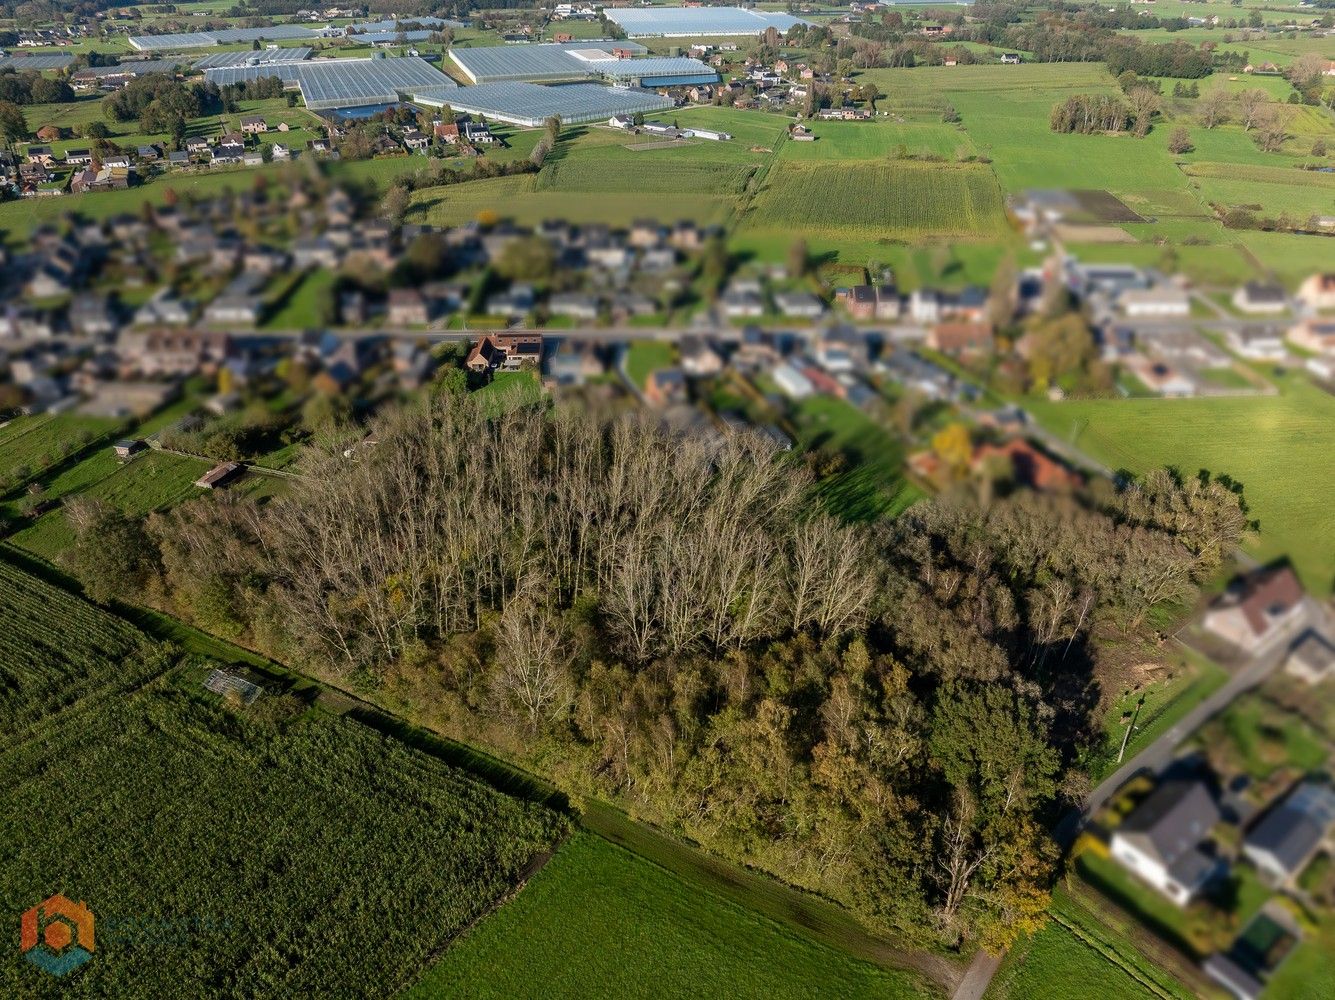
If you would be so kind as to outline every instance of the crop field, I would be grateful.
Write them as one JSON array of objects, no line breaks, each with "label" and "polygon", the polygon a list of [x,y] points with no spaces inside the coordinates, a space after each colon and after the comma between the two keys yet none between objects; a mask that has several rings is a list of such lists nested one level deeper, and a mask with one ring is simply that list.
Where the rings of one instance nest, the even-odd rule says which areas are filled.
[{"label": "crop field", "polygon": [[129,688],[161,669],[160,658],[153,655],[147,638],[121,620],[72,595],[13,567],[0,555],[0,649],[0,747],[4,747],[27,726],[110,685]]},{"label": "crop field", "polygon": [[527,175],[489,179],[452,186],[415,191],[411,201],[410,220],[441,226],[459,225],[483,218],[511,218],[518,224],[535,225],[552,218],[565,218],[582,222],[625,226],[638,219],[648,218],[666,221],[692,219],[702,224],[725,222],[735,211],[735,198],[681,193],[640,195],[629,191],[604,194],[593,192],[566,193],[554,190],[537,191],[535,177]]},{"label": "crop field", "polygon": [[1335,424],[1335,398],[1313,386],[1301,375],[1279,380],[1283,390],[1279,396],[1177,400],[1029,401],[1025,404],[1044,425],[1112,467],[1142,472],[1156,466],[1174,465],[1190,476],[1202,467],[1242,482],[1252,516],[1260,520],[1259,538],[1252,548],[1263,559],[1288,554],[1305,584],[1317,594],[1328,595],[1334,586],[1329,567],[1335,564],[1335,454],[1329,446],[1329,428]]},{"label": "crop field", "polygon": [[848,163],[835,170],[808,163],[782,163],[771,171],[742,229],[821,237],[828,240],[908,239],[930,235],[999,236],[1008,232],[1000,190],[986,166],[901,161],[889,163]]},{"label": "crop field", "polygon": [[[489,910],[510,890],[534,855],[551,847],[566,825],[555,812],[504,795],[436,759],[351,721],[307,709],[295,697],[267,694],[249,708],[233,710],[199,687],[208,665],[177,668],[123,697],[84,700],[37,722],[22,741],[0,745],[0,827],[8,844],[24,844],[0,873],[0,905],[13,914],[57,892],[86,903],[97,919],[96,954],[73,981],[82,995],[152,998],[346,996],[354,982],[359,996],[390,996],[410,983],[456,933]],[[0,598],[30,611],[14,646],[0,636],[6,670],[17,657],[23,672],[5,705],[6,719],[38,716],[87,691],[86,671],[124,679],[123,658],[143,639],[136,631],[74,598],[55,594],[0,567]],[[0,995],[30,997],[68,995],[70,985],[18,960],[0,964]],[[59,646],[49,637],[53,621],[61,625]],[[43,654],[42,667],[32,667],[30,649]]]},{"label": "crop field", "polygon": [[932,989],[912,974],[881,969],[793,935],[752,912],[687,885],[663,869],[600,838],[581,833],[570,840],[512,901],[458,942],[401,1000],[442,1000],[446,998],[655,997],[691,1000],[704,994],[742,998],[877,997],[893,1000],[934,996]]},{"label": "crop field", "polygon": [[755,168],[728,163],[714,163],[682,159],[653,161],[643,160],[646,169],[638,171],[610,169],[611,164],[604,158],[592,155],[571,155],[545,166],[539,175],[536,191],[556,190],[578,192],[694,194],[739,197]]}]

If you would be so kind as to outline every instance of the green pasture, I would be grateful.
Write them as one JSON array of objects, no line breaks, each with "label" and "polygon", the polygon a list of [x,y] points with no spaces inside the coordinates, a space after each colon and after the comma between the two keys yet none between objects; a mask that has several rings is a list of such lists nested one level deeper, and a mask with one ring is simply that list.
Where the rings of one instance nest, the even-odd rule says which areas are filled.
[{"label": "green pasture", "polygon": [[566,843],[512,901],[470,931],[400,1000],[581,997],[586,998],[645,996],[691,1000],[703,995],[782,1000],[820,996],[874,996],[890,1000],[918,1000],[936,995],[918,976],[875,967],[793,934],[752,911],[681,881],[677,876],[598,837],[581,832]]},{"label": "green pasture", "polygon": [[1213,398],[1177,400],[1145,399],[1084,400],[1056,403],[1035,399],[1025,404],[1044,426],[1111,466],[1139,472],[1169,464],[1192,476],[1200,469],[1229,476],[1242,484],[1252,516],[1260,520],[1259,534],[1249,547],[1262,559],[1288,555],[1307,586],[1319,594],[1329,594],[1335,584],[1330,567],[1335,565],[1335,451],[1330,448],[1330,428],[1335,425],[1335,398],[1297,375],[1279,380],[1283,391],[1277,396]]}]

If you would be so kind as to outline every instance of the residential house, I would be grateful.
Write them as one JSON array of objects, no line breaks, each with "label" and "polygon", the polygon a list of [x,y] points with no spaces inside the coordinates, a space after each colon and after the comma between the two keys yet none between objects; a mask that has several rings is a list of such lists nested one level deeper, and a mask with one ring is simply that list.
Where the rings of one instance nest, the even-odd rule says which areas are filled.
[{"label": "residential house", "polygon": [[1179,906],[1185,905],[1222,870],[1221,861],[1201,848],[1222,816],[1210,792],[1200,781],[1177,779],[1163,782],[1114,830],[1110,844],[1112,857]]},{"label": "residential house", "polygon": [[1283,333],[1278,329],[1259,326],[1247,326],[1226,331],[1226,339],[1230,347],[1243,357],[1255,360],[1282,360],[1287,355]]},{"label": "residential house", "polygon": [[625,130],[630,130],[634,129],[634,120],[632,116],[626,115],[614,115],[605,123],[610,127]]},{"label": "residential house", "polygon": [[425,151],[430,145],[430,138],[420,131],[416,129],[407,129],[403,134],[403,140],[404,144],[408,149],[416,151]]},{"label": "residential house", "polygon": [[1083,486],[1083,478],[1064,464],[1050,457],[1022,438],[1012,438],[1000,444],[984,443],[975,448],[971,464],[975,470],[985,469],[992,462],[1000,460],[1008,464],[1014,481],[1039,492],[1067,492]]},{"label": "residential house", "polygon": [[74,297],[67,310],[67,319],[72,329],[80,335],[90,337],[103,337],[112,335],[118,327],[117,319],[107,296],[91,293],[83,293]]},{"label": "residential house", "polygon": [[435,137],[448,144],[455,144],[459,142],[460,138],[460,132],[459,125],[453,122],[449,123],[436,122],[433,129]]},{"label": "residential house", "polygon": [[1307,319],[1290,329],[1287,336],[1290,343],[1300,348],[1320,354],[1335,355],[1335,320]]},{"label": "residential house", "polygon": [[1335,791],[1326,785],[1306,780],[1265,814],[1245,836],[1242,853],[1261,871],[1282,885],[1291,885],[1317,852],[1335,822]]},{"label": "residential house", "polygon": [[570,338],[562,338],[558,343],[556,350],[546,358],[546,370],[548,378],[557,385],[566,386],[581,386],[588,378],[595,378],[604,373],[604,367],[593,348]]},{"label": "residential house", "polygon": [[894,320],[900,316],[901,302],[896,287],[892,285],[856,285],[846,290],[840,298],[851,318],[862,320]]},{"label": "residential house", "polygon": [[496,143],[497,139],[490,131],[488,125],[484,122],[467,122],[463,124],[462,135],[466,143],[486,145]]},{"label": "residential house", "polygon": [[159,330],[146,332],[122,331],[117,340],[117,350],[121,360],[122,372],[137,372],[147,378],[181,376],[189,375],[202,370],[213,370],[226,360],[231,350],[231,340],[227,333],[208,331],[186,330]]},{"label": "residential house", "polygon": [[989,323],[947,322],[935,325],[928,334],[925,343],[928,348],[952,356],[974,356],[990,353],[993,348],[993,330]]},{"label": "residential house", "polygon": [[812,381],[802,372],[792,365],[783,363],[776,366],[770,374],[776,386],[786,395],[793,400],[800,400],[815,394],[816,388]]},{"label": "residential house", "polygon": [[431,321],[427,302],[421,292],[414,288],[396,288],[389,291],[387,312],[388,322],[395,326],[424,326]]},{"label": "residential house", "polygon": [[1326,637],[1316,630],[1308,630],[1289,652],[1284,665],[1285,672],[1311,685],[1318,684],[1335,675],[1335,647]]},{"label": "residential house", "polygon": [[1236,290],[1232,298],[1233,305],[1240,311],[1251,314],[1270,314],[1283,313],[1288,307],[1288,297],[1283,287],[1276,284],[1254,281],[1249,281]]},{"label": "residential house", "polygon": [[1319,273],[1309,276],[1301,285],[1297,294],[1297,299],[1313,310],[1335,310],[1335,273]]},{"label": "residential house", "polygon": [[44,167],[51,167],[55,162],[55,158],[51,147],[47,145],[29,145],[26,151],[26,158],[29,163],[39,164]]},{"label": "residential house", "polygon": [[89,149],[81,148],[71,148],[66,151],[64,161],[67,166],[85,166],[90,165],[93,161],[93,154]]},{"label": "residential house", "polygon": [[596,321],[599,313],[599,300],[596,295],[578,292],[565,292],[551,295],[548,301],[548,312],[555,316],[563,316],[588,322]]},{"label": "residential house", "polygon": [[819,318],[824,312],[825,307],[821,299],[809,292],[800,291],[777,292],[773,296],[775,306],[779,313],[788,318],[799,318],[812,319]]},{"label": "residential house", "polygon": [[263,116],[254,115],[250,116],[243,116],[240,120],[240,131],[245,134],[259,134],[266,133],[269,128],[265,119]]},{"label": "residential house", "polygon": [[169,286],[160,289],[146,302],[136,310],[133,321],[136,325],[153,326],[184,326],[189,324],[193,317],[193,311],[189,304],[175,295]]},{"label": "residential house", "polygon": [[688,395],[684,373],[679,368],[666,368],[652,371],[646,379],[644,390],[644,399],[652,406],[661,408],[671,405],[687,403]]},{"label": "residential house", "polygon": [[542,335],[534,333],[495,333],[485,336],[474,345],[465,361],[465,366],[475,372],[481,373],[497,369],[518,370],[524,367],[535,367],[540,364],[542,355]]},{"label": "residential house", "polygon": [[718,375],[723,370],[723,359],[719,352],[703,337],[688,334],[681,337],[679,344],[680,365],[683,372],[688,375],[698,377],[708,377]]},{"label": "residential house", "polygon": [[1022,59],[1020,53],[1003,53],[1001,57],[1001,63],[1007,65],[1017,65],[1021,63]]},{"label": "residential house", "polygon": [[1118,299],[1118,303],[1126,316],[1130,318],[1186,317],[1190,315],[1190,301],[1186,292],[1177,288],[1160,286],[1152,288],[1140,289],[1132,288],[1122,292]]},{"label": "residential house", "polygon": [[1203,625],[1209,631],[1245,651],[1254,651],[1273,639],[1302,616],[1305,596],[1301,585],[1292,570],[1287,567],[1260,570],[1237,580],[1212,605],[1204,616]]},{"label": "residential house", "polygon": [[250,327],[256,325],[260,319],[261,305],[257,291],[263,280],[260,276],[244,272],[231,281],[205,309],[203,316],[205,322],[213,325]]}]

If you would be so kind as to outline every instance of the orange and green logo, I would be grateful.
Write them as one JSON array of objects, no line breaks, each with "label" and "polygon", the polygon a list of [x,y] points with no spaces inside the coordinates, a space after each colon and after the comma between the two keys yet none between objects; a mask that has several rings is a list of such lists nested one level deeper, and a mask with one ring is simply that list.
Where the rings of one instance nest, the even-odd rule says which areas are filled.
[{"label": "orange and green logo", "polygon": [[21,918],[21,951],[28,961],[49,973],[57,976],[64,975],[83,965],[91,958],[95,947],[94,932],[94,917],[90,909],[81,901],[76,903],[58,893],[24,912]]}]

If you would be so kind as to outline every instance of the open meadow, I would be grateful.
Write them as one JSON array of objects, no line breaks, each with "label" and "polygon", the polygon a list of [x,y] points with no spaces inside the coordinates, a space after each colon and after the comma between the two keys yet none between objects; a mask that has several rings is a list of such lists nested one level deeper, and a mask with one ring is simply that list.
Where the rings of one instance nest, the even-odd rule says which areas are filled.
[{"label": "open meadow", "polygon": [[1263,560],[1288,555],[1305,584],[1317,594],[1328,595],[1335,584],[1330,568],[1335,564],[1335,453],[1330,446],[1330,430],[1335,424],[1335,398],[1296,375],[1281,380],[1281,395],[1179,400],[1151,399],[1075,400],[1057,403],[1032,399],[1025,404],[1044,426],[1110,466],[1139,473],[1161,465],[1175,466],[1188,476],[1203,468],[1241,483],[1252,516],[1260,521],[1259,535],[1249,548]]},{"label": "open meadow", "polygon": [[933,997],[932,988],[912,974],[881,969],[806,940],[731,902],[697,890],[656,865],[592,835],[580,833],[568,841],[513,901],[466,935],[401,1000],[570,997],[617,998],[648,995],[686,1000],[704,995],[783,1000],[819,996],[874,996],[890,1000]]}]

